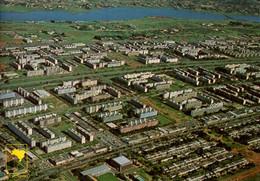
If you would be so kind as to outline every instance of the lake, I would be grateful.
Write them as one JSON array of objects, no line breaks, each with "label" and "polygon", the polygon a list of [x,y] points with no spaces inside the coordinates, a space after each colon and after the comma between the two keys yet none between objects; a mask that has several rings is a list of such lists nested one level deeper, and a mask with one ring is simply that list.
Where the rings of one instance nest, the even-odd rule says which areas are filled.
[{"label": "lake", "polygon": [[[15,21],[52,21],[50,20],[59,21],[106,21],[121,20],[138,19],[151,16],[160,17],[167,17],[188,19],[207,20],[223,20],[228,18],[225,15],[210,13],[191,11],[187,10],[165,9],[141,8],[129,8],[119,7],[117,8],[108,8],[75,14],[64,12],[43,11],[29,12],[25,13],[7,12],[0,12],[0,20]],[[254,22],[260,22],[260,16],[238,16],[232,15],[231,18],[235,19],[239,19]]]}]

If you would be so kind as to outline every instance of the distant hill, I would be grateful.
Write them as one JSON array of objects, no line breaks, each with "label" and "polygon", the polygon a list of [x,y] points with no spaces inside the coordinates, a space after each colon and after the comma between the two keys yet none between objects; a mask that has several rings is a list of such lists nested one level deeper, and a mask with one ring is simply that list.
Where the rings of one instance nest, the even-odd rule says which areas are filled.
[{"label": "distant hill", "polygon": [[9,11],[22,12],[42,10],[65,11],[76,13],[91,10],[109,7],[138,7],[161,8],[167,8],[182,9],[213,12],[225,14],[236,14],[251,15],[258,16],[260,4],[259,0],[196,0],[120,0],[58,0],[40,0],[36,1],[34,0],[1,0],[1,11]]}]

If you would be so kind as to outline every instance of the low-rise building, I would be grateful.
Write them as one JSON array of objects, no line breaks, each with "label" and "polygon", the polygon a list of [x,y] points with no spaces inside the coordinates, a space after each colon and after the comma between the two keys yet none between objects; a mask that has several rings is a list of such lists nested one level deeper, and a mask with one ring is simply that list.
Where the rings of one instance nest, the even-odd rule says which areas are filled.
[{"label": "low-rise building", "polygon": [[210,104],[210,105],[204,108],[195,109],[191,111],[191,116],[193,116],[194,117],[203,115],[205,113],[211,113],[220,111],[223,107],[223,102],[219,102],[219,103]]},{"label": "low-rise building", "polygon": [[126,125],[122,126],[120,126],[119,131],[120,129],[120,133],[125,133],[130,132],[136,130],[143,129],[143,128],[156,126],[158,124],[158,120],[154,119],[149,119],[149,120],[145,118],[141,119],[131,120],[129,120]]},{"label": "low-rise building", "polygon": [[90,113],[90,114],[96,112],[101,111],[99,110],[106,111],[114,111],[122,109],[122,103],[124,102],[120,101],[117,101],[113,102],[105,103],[101,104],[97,104],[88,106],[85,107],[85,112]]},{"label": "low-rise building", "polygon": [[120,98],[121,96],[121,92],[120,91],[115,89],[116,88],[111,87],[107,87],[106,90],[108,93],[117,98]]},{"label": "low-rise building", "polygon": [[90,169],[86,170],[82,172],[81,171],[81,175],[86,176],[91,175],[96,177],[102,175],[111,171],[111,168],[109,166],[105,165],[103,165]]},{"label": "low-rise building", "polygon": [[50,157],[50,162],[56,166],[62,165],[66,163],[71,162],[73,159],[74,161],[74,158],[70,156],[70,155],[66,153],[67,154],[58,155],[51,158]]},{"label": "low-rise building", "polygon": [[140,101],[136,99],[131,99],[131,103],[138,108],[144,108],[147,106],[145,104]]},{"label": "low-rise building", "polygon": [[42,69],[38,69],[40,70],[28,70],[26,73],[27,77],[32,77],[37,76],[44,75],[44,70]]},{"label": "low-rise building", "polygon": [[91,80],[93,79],[88,79],[81,82],[82,87],[85,87],[96,86],[98,82],[97,81],[96,79]]},{"label": "low-rise building", "polygon": [[42,116],[38,116],[34,118],[33,119],[34,124],[42,126],[53,124],[61,122],[61,117],[59,116],[56,115],[58,114],[54,114],[50,113],[52,114],[47,114]]},{"label": "low-rise building", "polygon": [[2,93],[0,95],[0,100],[12,98],[15,98],[15,93],[10,91],[11,90],[4,90],[6,91],[2,91]]},{"label": "low-rise building", "polygon": [[122,114],[117,112],[118,111],[113,111],[111,112],[104,112],[100,113],[97,115],[98,119],[102,120],[104,123],[109,122],[110,122],[124,118],[123,117],[123,116]]},{"label": "low-rise building", "polygon": [[97,102],[103,99],[107,99],[111,97],[111,95],[106,93],[104,94],[96,95],[91,97],[91,101],[93,102]]},{"label": "low-rise building", "polygon": [[121,156],[119,157],[113,158],[111,161],[111,165],[115,168],[120,171],[123,171],[128,169],[132,167],[133,163],[132,165],[132,161],[131,161],[127,158],[125,156]]},{"label": "low-rise building", "polygon": [[67,86],[59,86],[54,89],[54,90],[57,94],[61,95],[62,94],[66,94],[76,92],[76,88],[75,87]]}]

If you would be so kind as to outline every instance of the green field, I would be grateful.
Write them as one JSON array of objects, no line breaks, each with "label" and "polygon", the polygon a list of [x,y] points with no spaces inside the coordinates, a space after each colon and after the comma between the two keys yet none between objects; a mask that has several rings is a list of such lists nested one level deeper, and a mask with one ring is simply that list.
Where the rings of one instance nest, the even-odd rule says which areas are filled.
[{"label": "green field", "polygon": [[106,173],[106,174],[99,176],[98,179],[100,181],[119,181],[119,179],[118,179],[111,173]]},{"label": "green field", "polygon": [[[166,40],[164,39],[180,41],[195,41],[209,39],[204,35],[213,36],[227,36],[232,35],[233,37],[246,34],[251,35],[259,34],[260,23],[246,22],[241,21],[243,25],[229,25],[230,20],[220,21],[189,20],[169,18],[144,18],[144,19],[113,21],[105,22],[107,21],[93,22],[58,22],[54,23],[48,22],[4,22],[0,22],[0,31],[1,41],[7,43],[7,45],[16,46],[20,46],[21,39],[16,39],[6,32],[14,32],[24,37],[28,37],[33,34],[38,36],[37,38],[33,38],[33,43],[29,46],[39,44],[38,41],[42,39],[47,39],[60,38],[65,41],[63,44],[67,42],[71,43],[74,42],[88,42],[88,44],[97,42],[96,36],[97,37],[104,41],[108,40],[113,41],[143,40],[143,38],[154,40]],[[51,30],[55,30],[55,34],[51,35],[44,33]],[[100,29],[100,27],[104,27],[104,29]],[[247,28],[240,28],[244,26]]]},{"label": "green field", "polygon": [[260,177],[260,173],[258,173],[253,176],[248,177],[242,180],[243,181],[259,181]]},{"label": "green field", "polygon": [[72,181],[76,181],[78,180],[69,173],[67,171],[64,175],[70,179]]},{"label": "green field", "polygon": [[142,169],[136,172],[139,174],[141,175],[139,176],[141,176],[148,181],[152,181],[152,176],[151,176],[148,174]]},{"label": "green field", "polygon": [[158,98],[145,98],[143,102],[146,103],[147,100],[150,101],[151,106],[150,104],[149,106],[153,107],[158,110],[159,114],[158,119],[160,121],[159,125],[166,125],[174,123],[178,123],[177,124],[181,122],[193,120],[193,118],[187,115],[182,112],[175,109],[161,102],[163,101]]},{"label": "green field", "polygon": [[161,114],[158,114],[160,115],[156,117],[159,121],[159,125],[157,125],[161,127],[162,126],[171,125],[169,124],[174,124],[175,122],[167,118]]}]

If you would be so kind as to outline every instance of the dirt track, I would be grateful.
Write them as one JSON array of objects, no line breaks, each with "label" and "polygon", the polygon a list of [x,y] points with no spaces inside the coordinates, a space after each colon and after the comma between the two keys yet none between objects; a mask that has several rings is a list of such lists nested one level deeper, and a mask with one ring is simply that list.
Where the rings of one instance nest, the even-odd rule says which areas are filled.
[{"label": "dirt track", "polygon": [[245,147],[239,148],[235,148],[231,151],[234,153],[239,153],[246,158],[249,162],[253,162],[256,166],[260,166],[260,154],[248,149],[246,145]]},{"label": "dirt track", "polygon": [[6,70],[6,66],[4,64],[0,64],[0,71],[5,71]]},{"label": "dirt track", "polygon": [[181,123],[181,119],[182,119],[180,115],[175,114],[169,110],[168,109],[164,109],[157,106],[151,101],[146,98],[141,98],[140,100],[147,105],[159,111],[160,113],[169,115],[169,116],[172,120],[176,121],[177,125],[179,123]]},{"label": "dirt track", "polygon": [[[237,154],[241,153],[240,154],[249,162],[252,162],[257,166],[249,170],[247,170],[237,174],[237,175],[232,176],[224,180],[227,181],[240,181],[248,177],[253,176],[258,173],[260,173],[260,154],[248,149],[247,146],[246,146],[239,148],[235,148],[230,151]],[[212,139],[221,141],[223,143],[231,143],[229,142],[224,142],[222,138],[224,137],[222,135],[219,137],[218,137],[212,134],[209,134],[208,130],[204,130],[204,132],[210,136],[211,136]]]},{"label": "dirt track", "polygon": [[3,47],[7,45],[5,42],[1,41],[0,42],[0,47]]},{"label": "dirt track", "polygon": [[13,40],[15,44],[23,44],[25,42],[18,40]]},{"label": "dirt track", "polygon": [[256,175],[254,174],[260,173],[260,167],[255,167],[249,170],[247,170],[238,174],[233,176],[226,179],[224,180],[227,181],[241,181],[246,178],[249,177]]}]

